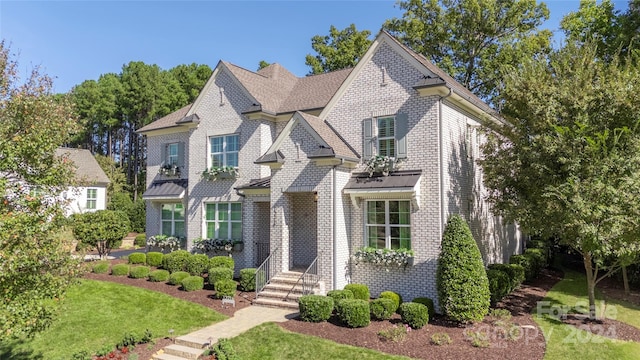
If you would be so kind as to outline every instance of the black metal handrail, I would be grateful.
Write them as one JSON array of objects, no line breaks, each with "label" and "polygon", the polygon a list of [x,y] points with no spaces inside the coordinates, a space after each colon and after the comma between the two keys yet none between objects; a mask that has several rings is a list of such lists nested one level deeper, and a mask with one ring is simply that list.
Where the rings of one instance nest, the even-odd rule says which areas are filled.
[{"label": "black metal handrail", "polygon": [[289,291],[283,300],[288,302],[288,298],[298,284],[302,281],[302,291],[303,295],[310,294],[317,283],[318,283],[320,278],[318,274],[317,265],[317,261],[320,256],[316,256],[316,257],[298,279],[291,289]]},{"label": "black metal handrail", "polygon": [[275,275],[275,273],[277,270],[277,266],[275,257],[273,255],[277,253],[278,249],[277,247],[273,252],[271,252],[261,265],[257,268],[255,276],[255,282],[256,300],[258,297],[258,295]]}]

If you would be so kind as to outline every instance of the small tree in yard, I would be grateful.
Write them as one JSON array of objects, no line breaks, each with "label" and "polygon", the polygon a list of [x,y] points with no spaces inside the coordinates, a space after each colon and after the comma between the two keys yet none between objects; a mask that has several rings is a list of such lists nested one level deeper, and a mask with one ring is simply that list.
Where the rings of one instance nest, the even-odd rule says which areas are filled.
[{"label": "small tree in yard", "polygon": [[80,241],[95,247],[103,260],[110,252],[112,248],[119,246],[119,242],[126,236],[129,230],[130,226],[129,220],[126,214],[122,212],[109,210],[98,210],[100,211],[85,213],[77,216],[74,226],[74,235]]},{"label": "small tree in yard", "polygon": [[479,249],[465,220],[459,215],[452,215],[447,222],[444,232],[437,270],[437,287],[441,311],[453,320],[464,323],[482,320],[487,313],[490,303],[490,296],[489,285]]}]

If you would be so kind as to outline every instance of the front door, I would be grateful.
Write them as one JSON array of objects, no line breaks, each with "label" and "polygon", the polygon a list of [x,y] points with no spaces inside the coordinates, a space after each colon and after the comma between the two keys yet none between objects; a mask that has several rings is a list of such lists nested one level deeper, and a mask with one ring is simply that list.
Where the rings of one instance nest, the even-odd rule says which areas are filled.
[{"label": "front door", "polygon": [[270,202],[257,202],[253,204],[256,206],[256,215],[253,220],[254,221],[253,232],[254,246],[255,267],[258,267],[268,256],[270,252]]},{"label": "front door", "polygon": [[317,255],[317,203],[315,193],[311,192],[303,192],[301,193],[291,193],[291,213],[292,223],[290,243],[290,270],[304,271],[313,261]]}]

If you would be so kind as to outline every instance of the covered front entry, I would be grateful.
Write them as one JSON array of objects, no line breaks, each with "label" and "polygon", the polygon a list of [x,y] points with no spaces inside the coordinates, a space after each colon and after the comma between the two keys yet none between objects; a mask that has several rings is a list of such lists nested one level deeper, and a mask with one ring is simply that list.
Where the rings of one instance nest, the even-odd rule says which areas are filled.
[{"label": "covered front entry", "polygon": [[257,268],[270,254],[270,202],[255,202],[254,204],[255,208],[253,232],[254,246],[254,263]]},{"label": "covered front entry", "polygon": [[294,270],[303,271],[311,264],[318,254],[317,249],[317,236],[318,232],[317,221],[317,202],[316,193],[312,192],[301,192],[299,193],[289,193],[288,196],[290,201],[291,211],[291,218],[289,256],[289,269]]}]

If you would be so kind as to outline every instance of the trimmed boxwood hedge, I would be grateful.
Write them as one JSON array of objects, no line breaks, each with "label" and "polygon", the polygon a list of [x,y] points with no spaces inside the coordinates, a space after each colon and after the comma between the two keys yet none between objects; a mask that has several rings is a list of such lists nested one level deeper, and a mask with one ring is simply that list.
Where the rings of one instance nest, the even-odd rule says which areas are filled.
[{"label": "trimmed boxwood hedge", "polygon": [[217,281],[224,280],[233,280],[233,274],[234,276],[233,270],[230,269],[225,267],[219,267],[215,268],[212,268],[208,270],[208,280],[209,284],[214,285]]},{"label": "trimmed boxwood hedge", "polygon": [[189,272],[193,276],[199,276],[207,272],[209,264],[209,257],[204,254],[193,254],[186,260],[185,265],[185,271]]},{"label": "trimmed boxwood hedge", "polygon": [[232,257],[226,256],[213,256],[209,261],[209,268],[224,267],[234,270],[234,260]]},{"label": "trimmed boxwood hedge", "polygon": [[507,273],[500,270],[494,269],[487,269],[487,275],[489,282],[491,304],[495,305],[507,295],[510,293],[511,281]]},{"label": "trimmed boxwood hedge", "polygon": [[334,302],[331,297],[318,295],[305,295],[299,298],[299,309],[300,317],[303,321],[312,322],[320,322],[327,321],[331,316],[334,306]]},{"label": "trimmed boxwood hedge", "polygon": [[391,291],[384,291],[380,294],[379,298],[386,298],[391,300],[394,302],[395,308],[393,311],[396,312],[398,311],[400,304],[402,304],[402,299],[401,295],[395,292]]},{"label": "trimmed boxwood hedge", "polygon": [[510,282],[509,293],[518,288],[525,279],[525,270],[521,265],[517,264],[490,264],[487,269],[499,270],[507,274],[509,278]]},{"label": "trimmed boxwood hedge", "polygon": [[134,245],[138,247],[145,247],[146,245],[146,234],[144,233],[143,233],[136,235],[136,236],[134,240]]},{"label": "trimmed boxwood hedge", "polygon": [[373,300],[370,303],[370,311],[373,318],[377,320],[386,320],[390,318],[396,312],[397,308],[395,301],[389,298],[385,298],[381,297]]},{"label": "trimmed boxwood hedge", "polygon": [[170,274],[167,270],[161,269],[160,269],[152,271],[149,275],[149,281],[154,282],[164,282],[168,280],[170,276]]},{"label": "trimmed boxwood hedge", "polygon": [[92,267],[92,272],[94,273],[101,274],[108,273],[110,264],[107,262],[106,262],[103,261],[95,263]]},{"label": "trimmed boxwood hedge", "polygon": [[111,270],[111,274],[115,276],[128,276],[129,274],[129,270],[130,268],[128,264],[117,264],[112,266]]},{"label": "trimmed boxwood hedge", "polygon": [[128,257],[128,263],[131,264],[145,264],[146,262],[146,255],[145,253],[135,252],[136,253],[131,253]]},{"label": "trimmed boxwood hedge", "polygon": [[353,284],[347,284],[344,288],[344,290],[348,290],[352,292],[354,296],[355,299],[359,299],[369,301],[370,299],[370,293],[369,289],[367,285],[363,284],[351,283]]},{"label": "trimmed boxwood hedge", "polygon": [[187,259],[192,255],[188,251],[184,250],[178,250],[165,255],[164,254],[162,267],[172,273],[179,271],[186,271],[186,265]]},{"label": "trimmed boxwood hedge", "polygon": [[202,290],[204,287],[204,279],[200,276],[189,276],[185,278],[184,278],[181,283],[182,287],[183,290],[188,291],[186,292],[193,291]]},{"label": "trimmed boxwood hedge", "polygon": [[408,325],[414,329],[419,329],[428,323],[429,319],[429,315],[427,306],[419,303],[413,302],[408,302],[400,305],[402,322]]},{"label": "trimmed boxwood hedge", "polygon": [[370,309],[368,301],[360,299],[344,299],[337,302],[336,312],[339,318],[343,323],[352,328],[365,327],[370,324]]},{"label": "trimmed boxwood hedge", "polygon": [[148,277],[150,272],[150,268],[146,266],[136,266],[130,268],[129,277],[132,278],[137,279],[146,278]]},{"label": "trimmed boxwood hedge", "polygon": [[256,279],[256,274],[257,268],[245,268],[240,270],[240,287],[244,292],[251,291],[255,291]]},{"label": "trimmed boxwood hedge", "polygon": [[156,267],[160,267],[162,265],[164,254],[160,252],[148,252],[146,257],[147,257],[146,261],[147,265]]},{"label": "trimmed boxwood hedge", "polygon": [[216,297],[221,298],[224,296],[234,296],[237,289],[237,283],[233,280],[224,279],[218,281],[214,283],[214,288],[216,292]]},{"label": "trimmed boxwood hedge", "polygon": [[168,283],[171,285],[177,285],[181,284],[182,280],[191,275],[187,272],[181,271],[176,271],[178,272],[171,273],[169,279]]},{"label": "trimmed boxwood hedge", "polygon": [[431,319],[436,315],[434,303],[432,299],[431,298],[423,297],[420,297],[413,299],[412,302],[422,304],[426,306],[427,306],[429,317],[429,319]]},{"label": "trimmed boxwood hedge", "polygon": [[530,281],[534,279],[537,275],[534,267],[529,257],[524,255],[512,255],[509,260],[510,264],[516,264],[522,266],[524,270],[525,274],[525,280]]},{"label": "trimmed boxwood hedge", "polygon": [[327,292],[327,296],[332,298],[334,302],[334,309],[338,301],[345,299],[354,299],[354,296],[352,291],[348,290],[331,290]]}]

